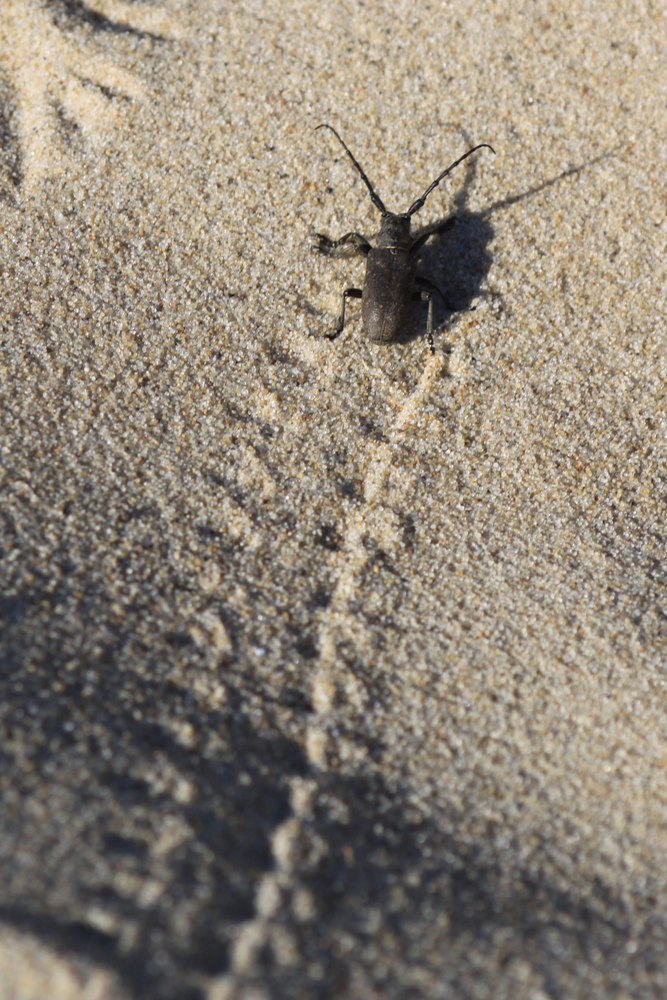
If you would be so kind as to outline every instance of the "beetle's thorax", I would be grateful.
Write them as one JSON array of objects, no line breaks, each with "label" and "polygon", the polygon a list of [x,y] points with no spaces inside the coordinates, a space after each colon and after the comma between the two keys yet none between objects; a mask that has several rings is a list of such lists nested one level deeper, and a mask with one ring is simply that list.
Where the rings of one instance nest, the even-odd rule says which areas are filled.
[{"label": "beetle's thorax", "polygon": [[408,215],[388,213],[382,215],[381,226],[376,238],[376,248],[409,250],[411,243],[410,229],[411,221]]}]

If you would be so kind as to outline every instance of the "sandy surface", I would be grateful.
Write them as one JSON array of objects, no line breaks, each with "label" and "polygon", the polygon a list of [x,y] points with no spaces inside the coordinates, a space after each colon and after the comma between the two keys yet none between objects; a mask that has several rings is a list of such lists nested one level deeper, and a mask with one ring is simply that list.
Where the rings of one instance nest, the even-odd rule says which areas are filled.
[{"label": "sandy surface", "polygon": [[[266,998],[650,998],[667,996],[667,680],[659,631],[665,507],[665,23],[658,3],[424,3],[342,4],[3,0],[0,27],[0,406],[2,577],[0,644],[0,997],[4,1000],[262,1000]],[[379,215],[331,133],[312,130],[322,120],[339,128],[389,207],[403,211],[471,142],[492,142],[440,186],[414,221],[424,228],[457,213],[457,227],[425,245],[421,268],[460,309],[436,308],[436,356],[427,350],[424,305],[416,304],[402,342],[382,347],[363,339],[358,302],[335,344],[321,337],[336,319],[342,288],[362,280],[363,264],[311,255],[309,233],[376,232]]]}]

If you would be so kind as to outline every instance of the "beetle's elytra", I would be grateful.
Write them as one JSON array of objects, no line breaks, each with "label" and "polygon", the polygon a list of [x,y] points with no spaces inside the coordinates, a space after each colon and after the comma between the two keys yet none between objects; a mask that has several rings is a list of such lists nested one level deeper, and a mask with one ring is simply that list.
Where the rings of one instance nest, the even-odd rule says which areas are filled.
[{"label": "beetle's elytra", "polygon": [[432,296],[435,291],[446,301],[439,288],[416,271],[419,250],[430,236],[444,232],[454,224],[455,217],[451,217],[414,240],[411,235],[411,216],[422,208],[428,196],[451,171],[468,157],[481,148],[487,148],[496,153],[489,144],[483,143],[472,148],[455,161],[432,182],[421,197],[414,201],[406,213],[394,213],[387,210],[358,162],[335,128],[327,124],[321,124],[315,129],[327,128],[335,135],[369,191],[372,203],[381,213],[381,222],[374,245],[360,233],[351,232],[335,240],[323,234],[314,234],[314,249],[322,254],[336,258],[362,256],[366,257],[366,270],[362,289],[348,288],[343,291],[341,314],[336,328],[328,335],[330,339],[337,337],[344,328],[346,300],[351,297],[362,299],[362,325],[370,341],[385,343],[395,341],[402,326],[411,300],[416,294],[429,301],[427,331],[430,347],[434,351],[432,331]]}]

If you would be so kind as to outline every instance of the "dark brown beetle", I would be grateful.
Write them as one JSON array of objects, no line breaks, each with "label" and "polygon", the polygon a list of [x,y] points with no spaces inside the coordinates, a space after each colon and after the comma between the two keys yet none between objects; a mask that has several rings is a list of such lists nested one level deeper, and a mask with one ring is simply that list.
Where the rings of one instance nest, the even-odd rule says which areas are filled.
[{"label": "dark brown beetle", "polygon": [[427,328],[430,347],[434,350],[432,331],[432,296],[435,291],[446,301],[439,288],[424,277],[416,274],[417,252],[430,236],[444,232],[455,223],[455,217],[451,217],[414,240],[411,235],[411,216],[421,209],[430,193],[451,171],[473,153],[482,148],[487,148],[494,152],[493,147],[485,143],[475,146],[454,162],[435,179],[420,198],[414,201],[406,213],[396,214],[387,210],[358,162],[336,130],[328,124],[321,124],[315,129],[327,128],[335,135],[368,189],[373,204],[381,213],[381,224],[373,246],[365,236],[351,231],[335,241],[324,234],[314,234],[314,249],[327,256],[338,258],[365,256],[367,260],[363,289],[348,288],[343,291],[342,311],[336,329],[326,336],[335,339],[344,328],[346,302],[348,298],[362,298],[362,325],[370,341],[386,343],[395,340],[403,323],[413,294],[418,294],[429,301]]}]

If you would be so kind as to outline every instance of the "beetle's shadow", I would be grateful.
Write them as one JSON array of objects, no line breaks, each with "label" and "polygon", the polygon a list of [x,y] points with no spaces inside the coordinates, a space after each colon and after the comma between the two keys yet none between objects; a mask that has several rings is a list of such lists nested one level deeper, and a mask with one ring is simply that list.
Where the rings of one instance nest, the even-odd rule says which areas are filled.
[{"label": "beetle's shadow", "polygon": [[[433,292],[433,334],[441,334],[453,325],[459,313],[473,308],[492,263],[492,256],[488,248],[494,235],[494,227],[482,213],[474,213],[464,210],[456,214],[456,223],[444,233],[436,233],[420,250],[417,261],[416,274],[433,284],[441,291],[444,302],[437,292]],[[410,312],[409,319],[399,337],[399,341],[406,342],[423,336],[426,329],[428,304],[417,297]],[[435,226],[442,225],[450,216],[442,219]],[[417,237],[433,227],[416,232]]]},{"label": "beetle's shadow", "polygon": [[[526,191],[505,197],[479,212],[471,212],[467,209],[468,195],[473,183],[479,160],[470,158],[464,181],[454,200],[453,211],[413,234],[415,240],[429,232],[435,233],[419,251],[416,273],[436,285],[441,291],[447,304],[443,304],[436,292],[433,297],[433,333],[440,335],[455,323],[458,313],[475,307],[471,304],[480,294],[482,286],[492,264],[492,256],[488,248],[495,232],[490,220],[492,214],[534,197],[568,177],[574,177],[586,168],[615,155],[620,147],[616,146],[585,162],[569,167]],[[426,303],[416,302],[399,338],[403,343],[423,336],[426,329]],[[456,223],[444,232],[437,233],[451,217],[456,217]]]},{"label": "beetle's shadow", "polygon": [[[413,235],[416,240],[432,231],[433,235],[418,251],[416,274],[438,287],[445,301],[435,291],[433,295],[433,332],[439,334],[451,327],[456,320],[457,314],[469,310],[479,294],[492,262],[489,246],[495,232],[485,213],[470,212],[467,207],[470,191],[474,183],[479,160],[475,156],[467,161],[465,178],[453,200],[453,209],[440,219],[417,230]],[[398,339],[407,342],[424,335],[427,321],[427,305],[418,298]],[[445,228],[447,222],[453,218],[455,223]]]}]

